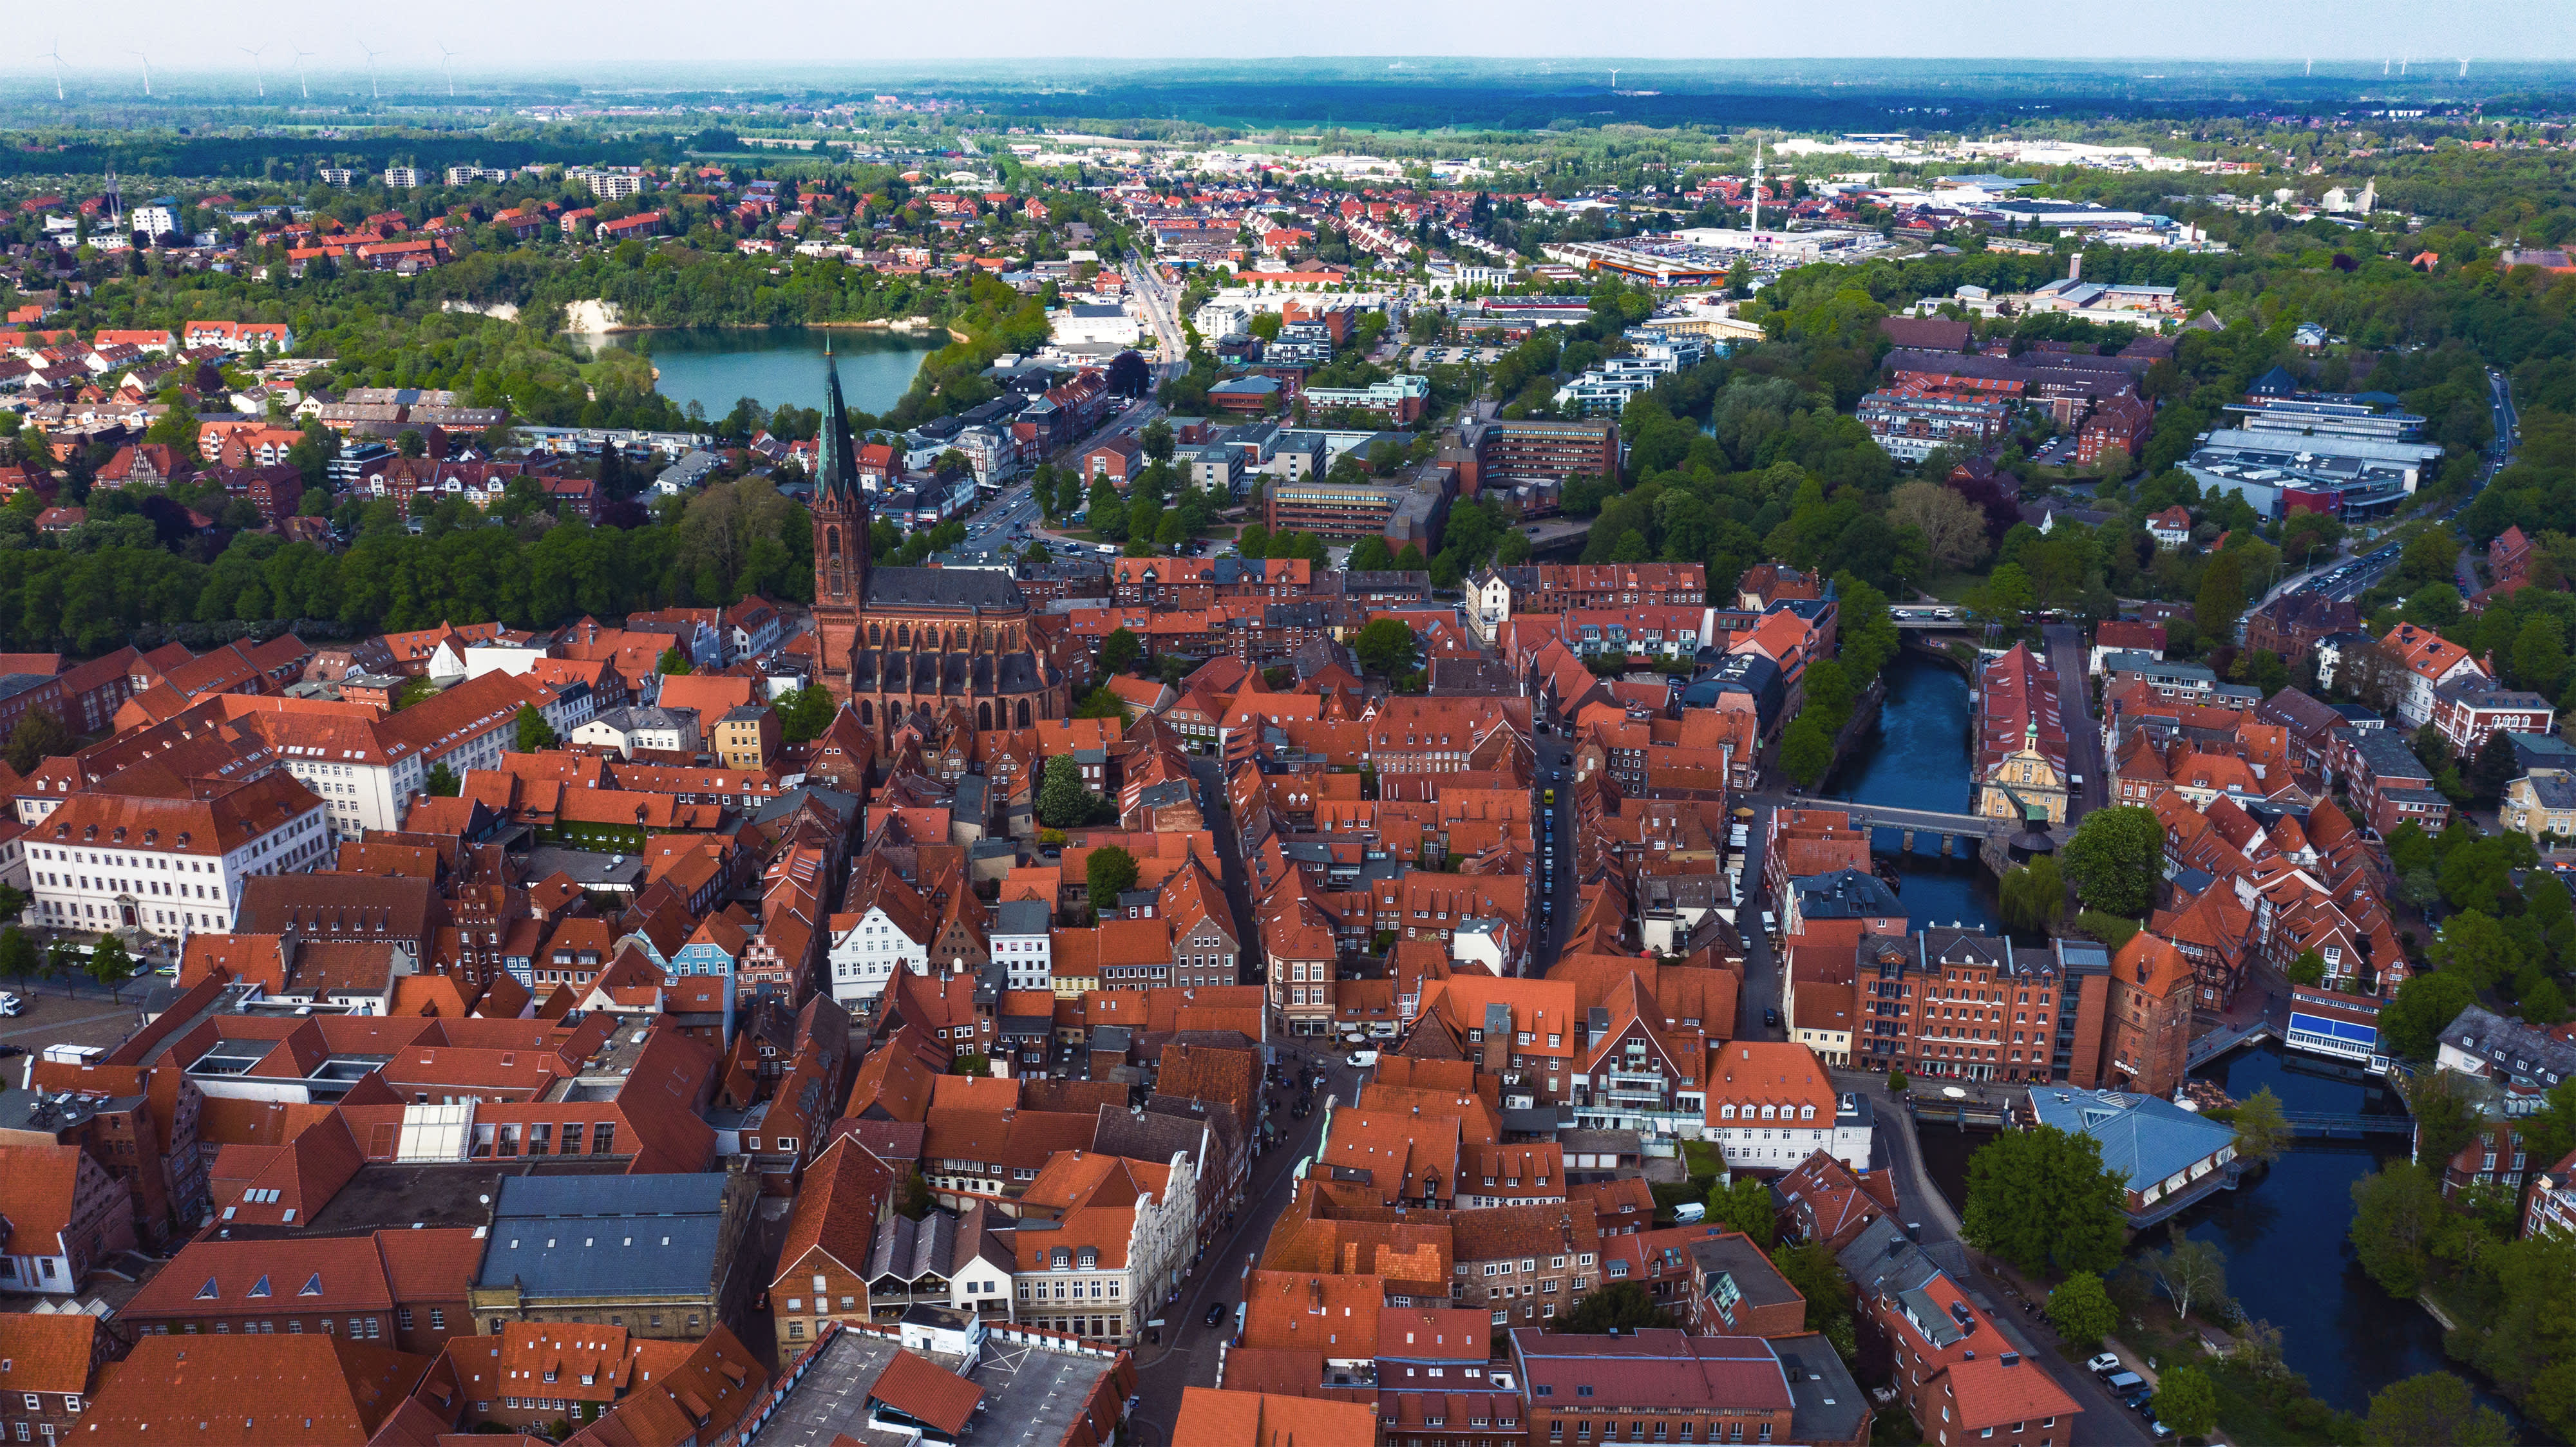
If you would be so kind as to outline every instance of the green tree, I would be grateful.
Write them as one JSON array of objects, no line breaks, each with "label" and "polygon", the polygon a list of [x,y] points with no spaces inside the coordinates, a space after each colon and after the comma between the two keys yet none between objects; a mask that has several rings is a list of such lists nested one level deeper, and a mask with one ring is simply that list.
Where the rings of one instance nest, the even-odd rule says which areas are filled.
[{"label": "green tree", "polygon": [[781,700],[779,710],[784,741],[791,743],[807,742],[819,737],[828,730],[837,713],[837,704],[827,688],[809,685],[791,693]]},{"label": "green tree", "polygon": [[1350,572],[1386,571],[1394,568],[1394,558],[1383,536],[1373,535],[1362,539],[1354,545],[1345,565]]},{"label": "green tree", "polygon": [[2085,1351],[2097,1350],[2102,1339],[2117,1327],[2119,1313],[2096,1273],[2076,1271],[2050,1292],[2045,1307],[2049,1323],[2072,1346]]},{"label": "green tree", "polygon": [[2378,1171],[2355,1182],[2350,1189],[2356,1208],[2348,1234],[2364,1270],[2384,1289],[2398,1297],[2410,1297],[2417,1293],[2430,1263],[2432,1242],[2442,1225],[2443,1203],[2439,1185],[2427,1171],[2407,1161],[2392,1161]]},{"label": "green tree", "polygon": [[1856,1319],[1854,1313],[1855,1289],[1841,1269],[1830,1248],[1820,1241],[1797,1245],[1782,1245],[1773,1250],[1770,1257],[1776,1269],[1806,1301],[1805,1329],[1825,1335],[1847,1361],[1857,1357]]},{"label": "green tree", "polygon": [[1909,1090],[1909,1079],[1901,1070],[1891,1068],[1887,1078],[1887,1087],[1891,1093],[1901,1096]]},{"label": "green tree", "polygon": [[37,972],[40,961],[39,952],[23,929],[13,923],[0,931],[0,973],[23,983]]},{"label": "green tree", "polygon": [[558,733],[535,706],[522,703],[515,718],[515,746],[518,752],[534,752],[555,747],[559,741]]},{"label": "green tree", "polygon": [[2278,1158],[2287,1147],[2292,1136],[2279,1098],[2267,1084],[2237,1105],[2234,1122],[2236,1132],[2235,1149],[2240,1159],[2260,1164],[2268,1163]]},{"label": "green tree", "polygon": [[689,658],[675,645],[663,650],[656,662],[656,671],[666,676],[688,676],[694,671]]},{"label": "green tree", "polygon": [[2218,1400],[2215,1385],[2208,1375],[2195,1366],[2186,1363],[2169,1366],[2161,1373],[2153,1401],[2157,1421],[2178,1435],[2189,1437],[2205,1436],[2217,1428]]},{"label": "green tree", "polygon": [[2133,917],[2143,914],[2152,904],[2157,881],[2162,877],[2163,830],[2152,810],[2136,806],[2117,806],[2088,813],[2063,851],[2064,866],[2085,906],[2113,914]]},{"label": "green tree", "polygon": [[2437,1165],[2454,1157],[2485,1128],[2485,1101],[2464,1083],[2467,1078],[2445,1069],[2394,1078],[2414,1120],[2414,1159]]},{"label": "green tree", "polygon": [[2420,1061],[2432,1057],[2441,1031],[2465,1008],[2477,1001],[2477,989],[2468,979],[2447,970],[2433,970],[2413,974],[2401,986],[2380,1016],[2381,1038],[2396,1055]]},{"label": "green tree", "polygon": [[1676,1325],[1671,1315],[1660,1306],[1642,1284],[1623,1280],[1596,1289],[1571,1309],[1548,1322],[1549,1330],[1570,1334],[1603,1334],[1613,1331],[1632,1332],[1648,1328],[1668,1328]]},{"label": "green tree", "polygon": [[2004,1132],[1973,1154],[1963,1228],[1968,1242],[2033,1274],[2062,1275],[2078,1271],[2106,1271],[2118,1263],[2124,1236],[2125,1179],[2103,1166],[2099,1141],[2044,1125],[2034,1130]]},{"label": "green tree", "polygon": [[2000,883],[1999,899],[2007,928],[2017,934],[2032,935],[2046,932],[2062,914],[2064,906],[2064,887],[2055,858],[2044,854],[2033,857],[2028,864],[2010,870]]},{"label": "green tree", "polygon": [[1101,651],[1101,666],[1106,674],[1121,674],[1131,670],[1143,652],[1142,644],[1135,634],[1124,626],[1115,630],[1103,640]]},{"label": "green tree", "polygon": [[458,777],[448,765],[442,762],[431,769],[424,786],[425,792],[432,797],[457,797],[461,787]]},{"label": "green tree", "polygon": [[1706,1208],[1711,1221],[1747,1235],[1766,1251],[1772,1245],[1776,1225],[1776,1217],[1768,1185],[1759,1178],[1746,1174],[1712,1188],[1706,1198]]},{"label": "green tree", "polygon": [[1353,653],[1365,671],[1389,678],[1412,671],[1419,648],[1419,639],[1411,626],[1400,619],[1383,617],[1371,621],[1362,628],[1353,640]]},{"label": "green tree", "polygon": [[2142,1253],[2137,1264],[2174,1305],[2178,1319],[2187,1321],[2193,1304],[2223,1297],[2225,1290],[2225,1257],[2214,1245],[2185,1236],[2175,1229],[2166,1248]]},{"label": "green tree", "polygon": [[2202,634],[2214,638],[2231,638],[2245,603],[2242,554],[2232,549],[2212,559],[2205,567],[2193,608],[2193,623]]},{"label": "green tree", "polygon": [[1069,754],[1049,756],[1043,768],[1038,805],[1039,821],[1050,828],[1065,829],[1080,827],[1087,821],[1093,797],[1083,780],[1079,763]]},{"label": "green tree", "polygon": [[[2505,788],[2521,771],[2508,734],[2500,730],[2493,734],[2475,756],[2467,772],[2466,780],[2475,799],[2491,804],[2500,800]],[[2546,690],[2553,698],[2558,690]]]},{"label": "green tree", "polygon": [[1135,886],[1138,876],[1136,859],[1124,848],[1112,845],[1094,849],[1086,862],[1086,879],[1091,904],[1096,914],[1105,918],[1115,907],[1119,896]]},{"label": "green tree", "polygon": [[70,753],[76,746],[76,740],[55,714],[40,706],[29,708],[12,731],[5,753],[9,766],[22,775],[32,773],[49,758]]},{"label": "green tree", "polygon": [[2314,949],[2305,949],[2297,956],[2285,970],[2286,976],[2294,983],[2312,986],[2320,984],[2324,979],[2325,967],[2322,955]]},{"label": "green tree", "polygon": [[2512,1447],[2517,1440],[2508,1418],[2478,1403],[2467,1381],[2449,1372],[2431,1372],[2397,1382],[2372,1397],[2360,1441],[2368,1447]]},{"label": "green tree", "polygon": [[1072,717],[1087,719],[1117,719],[1124,723],[1126,716],[1126,706],[1123,699],[1104,683],[1094,688],[1077,702]]},{"label": "green tree", "polygon": [[2448,582],[2455,579],[2459,545],[2446,528],[2428,527],[2409,540],[2401,555],[2400,576],[2402,583],[2410,590],[2433,582]]},{"label": "green tree", "polygon": [[2576,1078],[2571,1078],[2554,1087],[2548,1092],[2540,1109],[2522,1119],[2518,1126],[2531,1160],[2555,1163],[2576,1148]]},{"label": "green tree", "polygon": [[917,1166],[907,1167],[905,1177],[899,1186],[894,1209],[906,1218],[917,1221],[925,1218],[935,1203],[926,1181]]},{"label": "green tree", "polygon": [[1158,464],[1169,462],[1176,450],[1176,434],[1167,419],[1157,418],[1142,429],[1139,435],[1139,441],[1149,461]]},{"label": "green tree", "polygon": [[109,988],[113,998],[121,999],[121,987],[134,973],[135,963],[120,938],[111,932],[101,934],[91,948],[85,972],[93,982]]},{"label": "green tree", "polygon": [[2564,627],[2557,618],[2542,614],[2531,617],[2516,635],[2511,657],[2514,680],[2523,688],[2538,692],[2549,698],[2556,698],[2568,667]]},{"label": "green tree", "polygon": [[1779,755],[1780,766],[1802,787],[1814,788],[1832,768],[1834,757],[1834,738],[1819,720],[1810,713],[1802,711],[1784,734]]}]

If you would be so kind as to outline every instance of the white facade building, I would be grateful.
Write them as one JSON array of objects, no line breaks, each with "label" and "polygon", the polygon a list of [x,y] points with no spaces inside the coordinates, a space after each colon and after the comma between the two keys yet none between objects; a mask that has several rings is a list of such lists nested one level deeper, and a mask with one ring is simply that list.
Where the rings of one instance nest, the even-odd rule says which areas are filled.
[{"label": "white facade building", "polygon": [[861,914],[832,916],[833,939],[828,958],[833,999],[846,1007],[855,1008],[882,993],[895,970],[908,969],[917,974],[928,974],[928,930],[924,925],[918,940],[879,903]]},{"label": "white facade building", "polygon": [[308,871],[331,860],[336,841],[323,802],[290,775],[271,772],[210,799],[75,793],[25,835],[35,923],[66,932],[141,931],[175,940],[183,932],[230,931],[238,907],[242,880],[251,875]]},{"label": "white facade building", "polygon": [[1030,899],[1000,904],[993,909],[988,937],[993,958],[1006,966],[1008,990],[1052,990],[1051,913],[1044,903]]}]

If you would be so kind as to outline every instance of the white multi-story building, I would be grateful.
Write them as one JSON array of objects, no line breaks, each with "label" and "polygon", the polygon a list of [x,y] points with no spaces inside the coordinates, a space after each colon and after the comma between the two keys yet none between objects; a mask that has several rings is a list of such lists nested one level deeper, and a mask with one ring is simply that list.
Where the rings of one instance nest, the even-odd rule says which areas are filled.
[{"label": "white multi-story building", "polygon": [[827,959],[834,1001],[853,1009],[879,996],[897,969],[908,969],[919,975],[928,973],[930,940],[937,928],[920,896],[899,878],[881,877],[864,910],[831,916],[832,941]]},{"label": "white multi-story building", "polygon": [[319,798],[292,776],[272,771],[208,799],[82,792],[67,797],[24,836],[35,921],[49,928],[73,932],[139,931],[174,939],[184,932],[230,931],[244,880],[249,875],[308,871],[331,860],[335,844],[327,810]]},{"label": "white multi-story building", "polygon": [[497,767],[502,753],[515,748],[519,707],[532,704],[560,737],[570,737],[593,716],[593,699],[587,686],[576,683],[562,690],[497,671],[453,686],[386,717],[367,705],[269,697],[227,696],[225,703],[235,720],[268,741],[289,772],[326,802],[334,828],[342,834],[399,829],[410,803],[441,764],[460,779],[469,769]]},{"label": "white multi-story building", "polygon": [[419,167],[395,166],[386,168],[383,179],[387,189],[415,189],[427,185],[427,173]]},{"label": "white multi-story building", "polygon": [[1021,1199],[1018,1227],[1007,1236],[1015,1254],[1012,1316],[1021,1323],[1098,1340],[1133,1344],[1156,1307],[1182,1283],[1195,1251],[1195,1198],[1186,1154],[1176,1154],[1166,1166],[1088,1152],[1060,1151],[1051,1156]]},{"label": "white multi-story building", "polygon": [[1826,1069],[1812,1050],[1803,1044],[1738,1040],[1712,1051],[1704,1108],[1704,1138],[1718,1145],[1729,1168],[1786,1171],[1821,1148],[1856,1171],[1868,1168],[1873,1116],[1866,1100],[1836,1092]]},{"label": "white multi-story building", "polygon": [[1045,903],[1031,899],[1002,903],[993,908],[988,936],[992,958],[1006,966],[1008,990],[1053,990],[1051,911]]}]

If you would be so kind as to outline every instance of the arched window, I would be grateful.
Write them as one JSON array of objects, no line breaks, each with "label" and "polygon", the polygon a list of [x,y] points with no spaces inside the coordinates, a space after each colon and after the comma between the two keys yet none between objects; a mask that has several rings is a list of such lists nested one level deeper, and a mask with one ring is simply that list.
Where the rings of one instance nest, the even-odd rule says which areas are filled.
[{"label": "arched window", "polygon": [[857,707],[858,720],[862,726],[872,727],[874,722],[872,705],[869,700],[862,699],[858,702]]},{"label": "arched window", "polygon": [[897,632],[897,640],[898,646],[908,648],[911,642],[909,624],[899,624]]},{"label": "arched window", "polygon": [[1017,704],[1017,728],[1024,729],[1031,727],[1031,717],[1029,704],[1027,698],[1021,698]]},{"label": "arched window", "polygon": [[979,731],[990,731],[993,727],[992,707],[990,701],[983,701],[978,704]]},{"label": "arched window", "polygon": [[871,623],[868,630],[868,640],[871,647],[881,646],[883,641],[881,624]]}]

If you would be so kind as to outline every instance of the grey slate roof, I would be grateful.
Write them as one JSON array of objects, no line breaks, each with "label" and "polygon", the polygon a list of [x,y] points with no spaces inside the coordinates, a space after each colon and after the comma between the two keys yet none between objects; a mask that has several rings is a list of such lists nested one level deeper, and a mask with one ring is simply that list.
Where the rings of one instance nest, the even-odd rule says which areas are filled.
[{"label": "grey slate roof", "polygon": [[942,569],[915,567],[874,567],[869,570],[867,601],[872,604],[1017,610],[1025,607],[1025,602],[1011,577],[984,569]]},{"label": "grey slate roof", "polygon": [[1846,919],[1870,917],[1900,916],[1905,912],[1892,889],[1873,875],[1847,868],[1824,874],[1791,880],[1791,887],[1798,893],[1800,914],[1807,919]]},{"label": "grey slate roof", "polygon": [[879,1219],[866,1274],[872,1283],[891,1276],[910,1284],[933,1274],[944,1279],[953,1274],[959,1218],[945,1210],[934,1209],[918,1222],[891,1211]]},{"label": "grey slate roof", "polygon": [[1210,1132],[1205,1120],[1152,1112],[1134,1112],[1108,1105],[1099,1106],[1092,1148],[1097,1153],[1158,1164],[1167,1164],[1174,1154],[1185,1154],[1195,1163],[1199,1161]]},{"label": "grey slate roof", "polygon": [[707,1292],[722,1243],[724,1174],[699,1173],[584,1177],[515,1176],[503,1180],[476,1285],[497,1287],[515,1282],[525,1297],[683,1295]]}]

